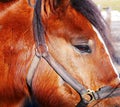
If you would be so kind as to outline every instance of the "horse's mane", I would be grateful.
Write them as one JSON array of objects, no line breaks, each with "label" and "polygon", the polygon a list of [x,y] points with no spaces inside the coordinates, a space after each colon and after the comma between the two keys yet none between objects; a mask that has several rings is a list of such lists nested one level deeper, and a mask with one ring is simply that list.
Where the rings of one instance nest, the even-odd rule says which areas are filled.
[{"label": "horse's mane", "polygon": [[97,7],[92,1],[93,0],[71,0],[71,4],[73,8],[74,8],[89,20],[92,25],[98,30],[101,35],[101,36],[105,36],[106,35],[106,31],[105,31],[107,26],[106,25],[106,24],[102,16]]},{"label": "horse's mane", "polygon": [[0,0],[0,2],[6,3],[4,2],[9,2],[11,0]]}]

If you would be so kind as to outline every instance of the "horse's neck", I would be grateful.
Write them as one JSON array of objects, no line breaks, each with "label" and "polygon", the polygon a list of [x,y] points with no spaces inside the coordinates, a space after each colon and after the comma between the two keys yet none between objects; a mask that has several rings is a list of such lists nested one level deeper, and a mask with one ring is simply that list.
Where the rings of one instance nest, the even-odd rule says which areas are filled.
[{"label": "horse's neck", "polygon": [[[32,16],[33,12],[32,8],[28,5],[27,0],[21,0],[12,4],[7,8],[1,12],[0,13],[0,47],[0,55],[5,58],[6,58],[6,62],[3,62],[5,61],[1,59],[0,64],[1,62],[4,66],[4,67],[6,70],[6,73],[9,73],[9,71],[15,72],[18,71],[22,71],[23,73],[28,70],[26,70],[26,66],[28,67],[30,63],[32,55],[32,50],[34,42],[32,32]],[[20,70],[16,64],[20,64],[18,65],[21,66],[22,69]],[[10,62],[10,65],[6,65],[8,66],[5,68],[5,64],[7,63]],[[22,77],[23,75],[20,77],[20,75],[18,74],[20,78]],[[14,67],[10,67],[13,65],[14,65]],[[9,58],[11,59],[13,60],[9,60]],[[9,69],[6,69],[7,67]]]},{"label": "horse's neck", "polygon": [[1,12],[0,13],[0,23],[1,35],[3,30],[4,31],[5,28],[6,30],[6,32],[10,32],[10,34],[11,34],[12,31],[12,35],[9,35],[5,34],[7,35],[2,34],[5,35],[2,37],[7,37],[11,39],[11,38],[13,39],[15,39],[11,37],[15,35],[15,37],[20,39],[21,37],[26,36],[24,37],[28,36],[30,37],[29,35],[32,35],[32,32],[29,33],[31,34],[27,35],[25,32],[29,31],[29,29],[32,29],[32,22],[33,14],[32,16],[33,12],[33,9],[28,5],[27,1],[23,0],[19,0],[21,1],[18,1],[12,4],[6,9]]}]

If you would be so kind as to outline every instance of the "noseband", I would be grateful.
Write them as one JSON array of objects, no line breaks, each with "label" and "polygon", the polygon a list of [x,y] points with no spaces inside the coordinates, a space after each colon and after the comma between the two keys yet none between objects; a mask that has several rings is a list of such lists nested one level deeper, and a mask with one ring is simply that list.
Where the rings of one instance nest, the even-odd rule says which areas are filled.
[{"label": "noseband", "polygon": [[[90,103],[93,101],[98,100],[99,100],[111,97],[120,96],[120,88],[116,87],[117,88],[113,88],[110,86],[105,86],[96,91],[95,91],[88,89],[87,89],[74,78],[66,71],[64,67],[59,64],[50,54],[48,51],[48,49],[45,40],[44,30],[41,19],[40,15],[41,11],[41,4],[42,0],[37,0],[34,9],[34,18],[33,22],[34,36],[36,43],[36,52],[35,50],[36,55],[34,57],[28,72],[26,80],[27,81],[27,85],[31,88],[32,88],[32,81],[37,67],[40,61],[41,57],[45,59],[48,63],[61,78],[67,83],[75,90],[79,93],[81,100],[78,104],[77,107],[85,107]],[[89,100],[88,97],[85,96],[89,96]],[[29,2],[30,4],[30,1],[28,0]]]}]

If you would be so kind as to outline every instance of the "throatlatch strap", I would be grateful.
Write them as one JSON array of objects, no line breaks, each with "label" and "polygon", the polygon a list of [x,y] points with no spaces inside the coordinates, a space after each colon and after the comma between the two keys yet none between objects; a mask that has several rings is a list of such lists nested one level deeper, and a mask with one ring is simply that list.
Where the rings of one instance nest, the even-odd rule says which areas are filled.
[{"label": "throatlatch strap", "polygon": [[30,68],[29,68],[26,80],[28,85],[30,86],[28,87],[32,87],[32,81],[36,70],[40,60],[40,58],[39,58],[35,55],[32,61]]}]

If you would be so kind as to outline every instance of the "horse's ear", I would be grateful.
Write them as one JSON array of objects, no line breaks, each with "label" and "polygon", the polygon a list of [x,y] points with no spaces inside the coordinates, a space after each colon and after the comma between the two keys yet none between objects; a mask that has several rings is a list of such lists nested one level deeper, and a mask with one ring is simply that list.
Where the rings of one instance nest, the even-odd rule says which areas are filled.
[{"label": "horse's ear", "polygon": [[57,10],[57,8],[65,9],[65,7],[67,7],[70,1],[71,0],[54,0],[54,6]]},{"label": "horse's ear", "polygon": [[63,10],[64,12],[70,3],[70,0],[43,0],[42,4],[42,8],[40,8],[44,10],[41,10],[41,14],[43,18],[47,15],[48,16],[52,16],[50,14],[54,13],[58,13],[60,16],[61,11],[63,14]]}]

